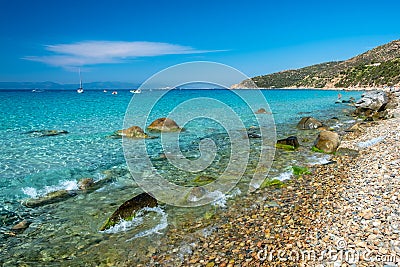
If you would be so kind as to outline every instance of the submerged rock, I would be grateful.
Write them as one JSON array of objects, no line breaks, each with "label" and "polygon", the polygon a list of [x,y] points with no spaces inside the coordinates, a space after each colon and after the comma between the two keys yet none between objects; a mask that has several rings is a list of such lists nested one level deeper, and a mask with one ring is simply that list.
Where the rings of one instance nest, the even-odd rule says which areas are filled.
[{"label": "submerged rock", "polygon": [[316,129],[323,126],[322,122],[312,117],[303,117],[297,125],[297,128],[301,130],[305,130]]},{"label": "submerged rock", "polygon": [[20,222],[15,225],[11,228],[14,232],[16,232],[20,233],[27,229],[31,223],[32,222],[26,221],[28,220],[24,220]]},{"label": "submerged rock", "polygon": [[67,199],[77,194],[75,190],[60,190],[52,192],[51,192],[41,197],[26,200],[23,204],[28,207],[37,207],[45,205],[59,202]]},{"label": "submerged rock", "polygon": [[214,177],[204,175],[200,175],[196,177],[192,182],[197,186],[202,186],[210,183],[216,180]]},{"label": "submerged rock", "polygon": [[34,130],[26,132],[26,134],[32,134],[33,136],[40,137],[57,136],[57,135],[68,134],[69,132],[65,130]]},{"label": "submerged rock", "polygon": [[318,136],[315,142],[315,147],[321,150],[326,153],[332,153],[336,151],[340,144],[340,141],[338,133],[330,131],[321,131]]},{"label": "submerged rock", "polygon": [[151,123],[147,128],[149,131],[160,132],[176,132],[182,130],[174,120],[167,118],[159,118]]},{"label": "submerged rock", "polygon": [[277,144],[287,145],[291,146],[295,148],[298,148],[300,146],[298,140],[299,139],[295,136],[290,136],[284,139],[281,139],[277,141]]},{"label": "submerged rock", "polygon": [[119,130],[113,134],[113,137],[122,138],[122,137],[133,138],[143,139],[144,138],[149,138],[150,136],[145,133],[139,126],[133,126],[127,129]]},{"label": "submerged rock", "polygon": [[128,220],[132,220],[134,217],[136,212],[143,208],[148,207],[153,207],[157,206],[157,200],[148,193],[142,193],[127,201],[120,206],[107,220],[100,228],[100,232],[110,228],[118,223],[121,219]]}]

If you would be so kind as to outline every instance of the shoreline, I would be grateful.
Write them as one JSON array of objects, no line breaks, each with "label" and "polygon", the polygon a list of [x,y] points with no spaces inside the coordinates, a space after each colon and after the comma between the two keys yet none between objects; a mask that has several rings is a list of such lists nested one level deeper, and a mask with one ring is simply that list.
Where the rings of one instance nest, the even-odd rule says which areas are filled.
[{"label": "shoreline", "polygon": [[[372,262],[372,266],[396,266],[400,261],[400,217],[397,212],[400,208],[400,161],[398,157],[400,150],[395,144],[399,141],[400,110],[398,106],[394,111],[396,118],[368,123],[362,132],[344,134],[338,153],[331,158],[334,164],[311,166],[312,174],[292,178],[282,189],[265,188],[245,197],[216,216],[217,225],[207,225],[207,221],[195,222],[186,229],[171,229],[163,239],[167,245],[151,254],[150,265],[185,266],[315,266],[319,264],[326,266],[347,266],[351,264],[366,266]],[[340,261],[336,258],[329,258],[326,253],[333,250],[333,256],[350,251],[360,257],[355,259],[344,258]],[[317,258],[301,260],[301,255],[305,252],[314,252]],[[360,147],[360,141],[367,145],[370,140],[370,146]]]}]

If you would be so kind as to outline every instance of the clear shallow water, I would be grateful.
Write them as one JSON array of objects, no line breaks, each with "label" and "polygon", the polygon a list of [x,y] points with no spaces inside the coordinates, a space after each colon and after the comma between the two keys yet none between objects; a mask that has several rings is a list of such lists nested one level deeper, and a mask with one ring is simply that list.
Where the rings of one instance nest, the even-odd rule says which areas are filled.
[{"label": "clear shallow water", "polygon": [[[124,202],[140,192],[127,171],[121,140],[107,138],[110,134],[123,127],[125,112],[133,95],[128,91],[119,91],[118,95],[106,94],[100,91],[87,91],[83,94],[78,94],[74,91],[46,91],[42,93],[33,93],[29,91],[0,91],[0,110],[4,111],[0,119],[0,203],[1,207],[0,244],[0,261],[9,264],[40,262],[50,263],[59,262],[103,262],[145,255],[149,245],[157,240],[157,234],[142,235],[154,229],[162,234],[167,228],[159,227],[165,218],[170,225],[184,224],[184,220],[194,220],[212,207],[208,206],[187,211],[180,208],[162,207],[163,211],[152,212],[154,216],[145,223],[135,222],[134,227],[121,228],[111,233],[100,233],[98,229],[108,216]],[[295,126],[303,116],[313,116],[324,121],[334,116],[339,117],[344,126],[349,119],[341,111],[349,107],[343,104],[334,104],[338,91],[294,90],[262,91],[272,110],[276,126],[278,139],[297,134],[300,139],[315,140],[315,131],[298,132]],[[225,141],[226,133],[218,124],[199,119],[185,125],[186,131],[180,140],[180,147],[186,157],[199,157],[196,140],[207,137],[212,138],[220,148],[212,166],[206,172],[209,176],[226,167],[230,144]],[[175,106],[185,100],[202,97],[214,98],[228,104],[239,114],[246,127],[254,126],[254,117],[247,114],[248,107],[228,90],[177,90],[169,93],[150,113],[149,122],[164,115]],[[33,209],[21,206],[21,200],[61,189],[75,189],[77,180],[83,177],[92,177],[98,180],[106,177],[108,171],[115,181],[90,194],[80,194],[65,201]],[[285,168],[294,164],[302,164],[307,161],[316,162],[325,160],[304,148],[302,155],[277,151],[277,159],[271,169],[270,176],[277,177],[286,172]],[[158,139],[149,140],[149,152],[154,164],[162,169],[165,175],[178,184],[190,183],[193,178],[165,165],[159,157]],[[14,238],[4,234],[16,223],[27,218],[33,224],[23,233]],[[160,92],[145,92],[139,96],[144,105],[138,104],[132,115],[132,121],[144,115],[143,106]],[[49,137],[39,137],[26,132],[45,129],[67,130],[68,134]],[[190,112],[201,111],[206,116],[218,113],[215,106],[198,105],[194,104],[190,106]],[[352,97],[359,98],[362,92],[341,92],[344,100]],[[249,166],[254,167],[258,161],[251,157]],[[253,91],[245,91],[246,97],[253,98]],[[257,142],[252,141],[251,146],[257,151]],[[136,236],[134,249],[130,240]],[[222,121],[230,119],[220,115]]]}]

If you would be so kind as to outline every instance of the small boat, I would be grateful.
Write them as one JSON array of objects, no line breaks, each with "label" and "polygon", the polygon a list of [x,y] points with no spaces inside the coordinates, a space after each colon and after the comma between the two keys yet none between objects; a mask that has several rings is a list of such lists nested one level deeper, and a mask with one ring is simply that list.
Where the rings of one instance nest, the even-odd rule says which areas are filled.
[{"label": "small boat", "polygon": [[76,90],[78,91],[76,92],[80,94],[84,92],[82,84],[81,74],[80,69],[79,67],[79,73],[80,83],[80,87]]},{"label": "small boat", "polygon": [[36,93],[40,93],[45,91],[43,90],[37,89],[33,89],[32,92]]},{"label": "small boat", "polygon": [[134,90],[130,90],[131,93],[137,94],[141,93],[141,89],[138,89]]},{"label": "small boat", "polygon": [[103,93],[107,93],[107,90],[103,90]]},{"label": "small boat", "polygon": [[117,95],[119,93],[117,91],[113,91],[112,94],[113,95]]}]

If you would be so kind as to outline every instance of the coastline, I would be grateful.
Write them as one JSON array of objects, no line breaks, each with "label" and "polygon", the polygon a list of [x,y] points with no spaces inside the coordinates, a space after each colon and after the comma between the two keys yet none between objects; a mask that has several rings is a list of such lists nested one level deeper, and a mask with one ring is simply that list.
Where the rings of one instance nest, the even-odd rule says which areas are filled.
[{"label": "coastline", "polygon": [[[398,106],[394,111],[395,118],[366,124],[362,131],[344,134],[338,153],[332,157],[332,164],[311,166],[312,174],[293,178],[282,188],[265,188],[245,197],[216,216],[217,225],[207,224],[207,220],[194,222],[185,229],[172,229],[163,239],[167,245],[150,254],[150,265],[177,266],[315,266],[322,264],[326,266],[383,266],[396,266],[400,261],[400,219],[398,215],[400,194],[399,168],[400,164],[398,157],[400,150],[396,144],[399,140],[400,110]],[[315,258],[301,259],[304,253],[314,253]],[[359,258],[342,257],[349,252]],[[337,258],[341,252],[342,258]]]}]

